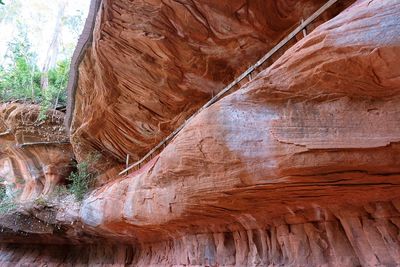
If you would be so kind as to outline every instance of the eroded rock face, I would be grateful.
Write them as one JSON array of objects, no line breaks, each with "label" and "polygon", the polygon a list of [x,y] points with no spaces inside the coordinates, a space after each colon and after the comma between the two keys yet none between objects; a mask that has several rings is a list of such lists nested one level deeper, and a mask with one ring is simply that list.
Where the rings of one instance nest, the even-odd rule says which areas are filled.
[{"label": "eroded rock face", "polygon": [[[106,0],[103,4],[97,19],[92,47],[88,50],[80,68],[78,85],[75,97],[75,105],[71,130],[74,150],[79,161],[93,150],[101,152],[109,161],[96,167],[106,170],[120,162],[124,162],[128,153],[132,162],[137,160],[162,139],[183,123],[185,119],[268,51],[303,19],[308,17],[325,2],[320,0],[310,0],[294,1],[289,0],[269,1],[260,0],[248,1],[241,0],[227,1],[136,1]],[[343,1],[318,20],[323,20],[331,17],[351,1]]]},{"label": "eroded rock face", "polygon": [[[5,186],[9,201],[1,202],[0,205],[8,205],[13,208],[7,209],[0,206],[0,244],[5,243],[48,244],[93,243],[99,241],[94,237],[90,236],[90,233],[83,234],[83,227],[79,220],[79,205],[72,196],[59,192],[57,186],[66,185],[66,180],[74,166],[74,155],[63,123],[64,113],[57,111],[51,110],[46,113],[46,119],[40,119],[40,107],[36,105],[14,103],[0,104],[0,176],[3,180],[1,186]],[[16,262],[0,249],[0,262],[14,265],[23,264],[24,258],[20,263]],[[16,249],[11,255],[15,253],[23,257]],[[24,259],[28,261],[33,259]]]},{"label": "eroded rock face", "polygon": [[119,246],[111,244],[104,244],[100,245],[47,245],[24,245],[6,244],[0,245],[0,264],[7,266],[62,266],[129,266],[132,262],[135,251],[131,246]]},{"label": "eroded rock face", "polygon": [[[400,7],[398,1],[360,1],[354,6],[320,27],[291,49],[271,67],[261,73],[239,91],[223,99],[203,112],[190,123],[160,155],[139,172],[96,190],[85,202],[80,214],[85,223],[107,234],[124,237],[137,237],[146,249],[138,260],[142,264],[205,264],[211,260],[223,265],[253,265],[258,256],[261,264],[323,265],[350,266],[383,264],[396,265],[399,261],[398,220],[399,213],[398,198],[400,181],[399,130],[400,51],[399,24]],[[264,233],[253,238],[264,239],[255,250],[248,237],[252,230]],[[236,249],[226,249],[220,233],[229,232]],[[155,242],[164,236],[166,244]],[[262,254],[264,249],[274,254]]]},{"label": "eroded rock face", "polygon": [[[46,246],[0,246],[0,262],[28,264],[37,261],[51,265],[68,262],[87,265],[180,266],[400,266],[400,143],[400,20],[400,3],[394,0],[382,1],[359,0],[350,8],[315,30],[289,50],[270,67],[240,89],[206,109],[190,122],[160,154],[138,171],[123,177],[114,176],[111,181],[91,192],[73,218],[65,232],[72,231],[71,240],[88,242],[100,238],[101,243],[88,246],[80,254],[66,246],[58,252]],[[72,128],[74,148],[80,158],[95,149],[110,160],[104,166],[104,176],[111,176],[126,152],[138,156],[171,130],[217,86],[226,82],[225,78],[236,75],[247,59],[238,50],[237,40],[245,40],[252,57],[268,46],[268,29],[274,29],[276,20],[257,16],[259,9],[248,4],[246,24],[234,0],[225,6],[214,1],[142,2],[105,1],[95,31],[95,42],[82,64]],[[276,11],[286,11],[280,5],[286,3],[289,8],[287,18],[302,11],[291,10],[301,2],[282,1],[275,4]],[[204,26],[207,32],[192,30],[197,21]],[[243,25],[253,26],[253,33],[247,34]],[[231,68],[220,70],[215,60]],[[161,122],[169,122],[155,131],[153,127]],[[59,212],[55,220],[61,224],[63,212]],[[275,32],[285,31],[291,26],[282,22],[283,28]],[[103,239],[118,243],[114,247]],[[235,14],[235,20],[228,19]]]},{"label": "eroded rock face", "polygon": [[393,203],[382,202],[353,210],[347,205],[340,213],[332,214],[328,210],[316,208],[311,212],[302,210],[295,214],[287,215],[267,227],[257,227],[258,222],[248,214],[242,217],[243,229],[223,232],[212,232],[187,235],[169,241],[145,244],[136,257],[136,264],[140,266],[166,266],[170,265],[209,266],[348,266],[396,266],[400,264],[398,233],[399,229],[399,210],[394,208]]},{"label": "eroded rock face", "polygon": [[51,111],[47,112],[47,119],[39,120],[39,106],[14,103],[0,105],[0,177],[4,179],[10,194],[20,191],[18,195],[19,201],[31,201],[42,195],[43,196],[50,194],[57,184],[63,184],[66,178],[71,170],[74,157],[63,123],[64,114],[58,111]]}]

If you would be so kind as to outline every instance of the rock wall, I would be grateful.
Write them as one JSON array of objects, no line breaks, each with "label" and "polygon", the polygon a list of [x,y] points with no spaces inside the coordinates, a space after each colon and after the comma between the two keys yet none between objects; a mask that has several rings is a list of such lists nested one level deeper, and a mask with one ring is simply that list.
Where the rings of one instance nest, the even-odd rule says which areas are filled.
[{"label": "rock wall", "polygon": [[0,174],[1,182],[0,186],[5,188],[6,200],[0,199],[0,243],[49,243],[62,244],[67,241],[85,239],[84,237],[76,238],[80,230],[71,230],[70,222],[74,222],[79,212],[79,207],[72,197],[68,198],[73,201],[58,202],[57,187],[67,183],[66,179],[74,166],[74,155],[63,123],[64,113],[53,110],[41,114],[39,106],[25,103],[6,103],[0,105]]},{"label": "rock wall", "polygon": [[146,244],[135,258],[136,266],[233,266],[398,266],[400,262],[400,246],[398,238],[399,229],[399,210],[392,203],[381,202],[373,205],[368,205],[363,208],[352,209],[347,206],[335,215],[325,209],[316,208],[311,212],[302,211],[297,214],[291,214],[277,220],[271,225],[267,227],[246,229],[246,224],[257,223],[249,216],[242,218],[243,228],[235,231],[191,234],[169,241]]},{"label": "rock wall", "polygon": [[3,266],[84,266],[129,266],[132,262],[135,250],[130,246],[118,246],[110,244],[103,244],[102,246],[92,245],[53,245],[49,246],[41,245],[17,245],[10,244],[6,245],[0,245],[0,264]]},{"label": "rock wall", "polygon": [[47,118],[41,120],[39,116],[40,112],[39,106],[14,103],[0,104],[0,176],[3,180],[9,192],[14,191],[20,191],[18,197],[19,201],[24,201],[33,200],[40,196],[49,195],[57,184],[63,184],[65,180],[71,170],[74,157],[70,143],[63,124],[64,114],[58,111],[50,111],[45,114]]},{"label": "rock wall", "polygon": [[[352,7],[318,28],[288,51],[276,62],[237,92],[223,99],[200,114],[166,147],[162,153],[139,172],[96,190],[84,203],[81,213],[83,222],[109,235],[137,237],[146,249],[138,260],[141,266],[156,264],[205,264],[209,261],[224,265],[282,264],[295,266],[332,264],[336,266],[356,266],[397,265],[400,257],[394,252],[399,250],[397,205],[400,180],[399,131],[400,114],[399,105],[400,75],[399,62],[399,2],[360,1]],[[257,248],[249,237],[254,231],[263,233],[253,238],[264,239]],[[384,222],[380,221],[374,212],[385,214]],[[166,243],[157,242],[163,235]],[[391,231],[392,239],[386,236]]]},{"label": "rock wall", "polygon": [[[242,68],[291,28],[297,19],[322,2],[314,1],[271,1],[271,18],[260,11],[266,2],[248,1],[246,5],[211,1],[137,1],[134,5],[125,1],[103,1],[97,20],[94,41],[81,65],[72,128],[72,143],[78,160],[93,151],[100,152],[106,160],[99,168],[107,178],[85,198],[81,207],[58,209],[51,226],[62,225],[61,234],[54,228],[33,233],[27,244],[2,244],[0,252],[0,264],[56,264],[164,266],[400,266],[400,96],[400,4],[397,0],[380,1],[360,0],[334,18],[322,24],[288,50],[268,68],[230,95],[225,97],[196,116],[159,154],[139,170],[124,176],[113,176],[127,152],[135,160],[171,131],[192,111],[205,101],[211,92],[239,73]],[[45,240],[38,238],[39,245],[31,245],[35,237],[61,237],[64,247],[50,248]],[[13,239],[13,233],[7,229],[8,243],[24,242],[23,238]],[[48,220],[41,211],[34,216],[45,224]],[[76,253],[86,243],[84,252]],[[55,243],[62,243],[57,239],[48,239]],[[243,39],[243,49],[237,43]]]},{"label": "rock wall", "polygon": [[[241,0],[228,1],[140,1],[107,0],[103,2],[97,18],[92,45],[87,51],[79,70],[79,78],[75,97],[70,101],[75,101],[75,110],[69,110],[72,114],[71,133],[75,152],[79,161],[92,151],[99,151],[112,163],[97,167],[104,170],[124,161],[129,153],[131,161],[137,160],[181,124],[185,119],[268,51],[303,19],[308,17],[325,2],[320,0],[307,0],[297,1],[285,0],[273,1],[255,0],[250,2]],[[319,21],[329,19],[351,1],[344,1],[328,11]]]}]

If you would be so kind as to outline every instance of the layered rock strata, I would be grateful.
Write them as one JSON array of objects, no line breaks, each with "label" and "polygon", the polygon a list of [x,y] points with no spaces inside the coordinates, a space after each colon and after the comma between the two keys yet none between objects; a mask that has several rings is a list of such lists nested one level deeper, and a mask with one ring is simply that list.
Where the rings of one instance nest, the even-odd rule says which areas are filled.
[{"label": "layered rock strata", "polygon": [[[400,178],[399,160],[400,112],[399,108],[400,72],[399,3],[395,1],[359,1],[352,7],[318,28],[283,55],[277,62],[235,93],[223,99],[200,114],[168,145],[160,155],[139,172],[96,190],[84,203],[81,213],[83,222],[103,233],[126,238],[130,236],[138,238],[144,249],[137,261],[143,266],[154,264],[207,264],[232,265],[281,264],[294,266],[331,264],[337,266],[358,266],[399,265],[398,215],[398,202]],[[158,242],[164,236],[165,243]]]},{"label": "layered rock strata", "polygon": [[[80,229],[71,240],[86,242],[100,238],[101,242],[87,246],[85,252],[77,253],[68,243],[61,249],[54,250],[46,245],[1,245],[0,262],[8,264],[20,256],[20,263],[106,265],[161,266],[400,266],[400,127],[400,3],[394,0],[382,1],[360,0],[335,18],[321,25],[287,51],[271,66],[234,93],[224,98],[202,112],[185,127],[163,151],[139,170],[124,177],[115,176],[107,183],[91,192],[72,216],[70,231]],[[241,68],[231,62],[245,61],[239,52],[236,58],[228,54],[238,49],[220,36],[234,32],[233,27],[220,30],[212,22],[225,26],[226,14],[236,1],[226,5],[204,2],[138,2],[134,5],[120,1],[105,1],[96,25],[94,44],[82,63],[72,127],[72,142],[79,158],[95,149],[111,160],[103,166],[105,175],[111,176],[115,165],[127,152],[137,156],[155,143],[146,141],[152,131],[134,131],[142,121],[161,123],[165,118],[171,120],[158,139],[176,126],[180,116],[185,117],[217,83],[224,83],[230,72],[216,72],[214,80],[209,78],[219,65],[214,62],[205,74],[209,83],[200,80],[199,86],[186,76],[203,65],[189,61],[194,40],[204,45],[199,51],[216,48],[235,74]],[[193,17],[204,23],[219,40],[209,37],[201,42],[201,31],[190,30],[195,24]],[[248,50],[257,55],[256,46],[260,44],[245,35],[234,35],[232,40],[252,40]],[[190,81],[182,88],[171,70],[177,70]],[[163,116],[153,114],[160,106],[151,103],[155,99],[160,100]],[[164,95],[174,95],[170,108],[162,99]],[[183,43],[181,50],[168,50],[167,42],[174,43],[176,48]],[[125,57],[130,58],[131,67],[121,63]],[[148,103],[135,110],[139,105],[120,105],[128,103]],[[224,39],[229,49],[217,45]],[[257,14],[256,10],[249,9],[249,18]],[[142,14],[132,18],[125,14]],[[207,57],[202,51],[198,58]]]},{"label": "layered rock strata", "polygon": [[77,233],[64,225],[75,221],[78,207],[74,200],[64,203],[56,203],[60,207],[55,208],[50,199],[55,199],[59,197],[56,192],[58,187],[67,183],[66,179],[74,166],[74,155],[63,123],[64,113],[54,110],[40,112],[40,106],[20,103],[6,103],[0,105],[0,169],[1,187],[5,188],[6,195],[1,197],[6,199],[0,203],[0,242],[46,243],[50,242],[59,244],[71,241]]},{"label": "layered rock strata", "polygon": [[0,104],[0,175],[8,189],[10,194],[14,191],[20,191],[17,198],[21,201],[33,200],[40,196],[49,195],[57,184],[63,184],[71,169],[74,158],[68,136],[63,125],[64,113],[57,111],[49,111],[40,117],[40,107],[35,105],[29,105],[16,103]]},{"label": "layered rock strata", "polygon": [[[109,0],[102,3],[94,30],[93,43],[87,50],[79,70],[79,79],[77,83],[76,94],[71,96],[74,103],[69,110],[72,120],[71,131],[74,148],[78,161],[86,157],[89,152],[98,151],[104,155],[105,162],[96,167],[104,171],[120,162],[125,162],[126,155],[130,155],[131,162],[137,160],[182,123],[203,104],[267,52],[290,31],[322,5],[325,1],[317,0],[287,1],[289,0],[271,1],[258,0],[247,2],[242,0],[228,1],[134,1]],[[352,1],[342,1],[316,21],[317,24],[330,18]]]},{"label": "layered rock strata", "polygon": [[135,251],[131,246],[118,246],[104,243],[101,245],[33,245],[16,245],[14,244],[0,245],[0,263],[7,263],[7,266],[129,266],[132,262]]}]

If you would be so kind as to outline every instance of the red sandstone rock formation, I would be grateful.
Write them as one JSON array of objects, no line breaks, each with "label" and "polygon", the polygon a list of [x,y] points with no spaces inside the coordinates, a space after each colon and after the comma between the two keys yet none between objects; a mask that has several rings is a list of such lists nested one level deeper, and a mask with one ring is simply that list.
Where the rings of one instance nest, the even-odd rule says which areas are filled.
[{"label": "red sandstone rock formation", "polygon": [[[314,0],[290,1],[286,0],[272,1],[256,0],[247,2],[242,0],[228,1],[140,1],[133,2],[108,0],[103,3],[94,32],[93,45],[87,52],[80,68],[78,86],[76,92],[71,131],[75,153],[79,159],[85,157],[89,151],[96,150],[120,162],[125,162],[126,154],[130,155],[132,161],[138,159],[177,127],[191,114],[249,66],[254,63],[270,49],[303,19],[319,8],[324,1]],[[343,8],[342,4],[350,1],[342,1],[341,5],[329,10],[325,16],[329,18]]]},{"label": "red sandstone rock formation", "polygon": [[[152,266],[400,266],[400,96],[400,3],[394,0],[382,1],[359,0],[353,6],[319,27],[290,49],[270,67],[240,89],[206,109],[187,125],[159,155],[139,170],[124,177],[113,177],[112,181],[96,189],[85,199],[79,212],[75,211],[68,217],[72,225],[67,231],[76,231],[74,235],[66,233],[62,237],[74,236],[70,240],[85,242],[102,238],[108,241],[84,247],[80,254],[70,243],[57,250],[46,245],[1,245],[0,262],[24,264],[55,264],[59,263]],[[109,177],[114,171],[127,152],[137,158],[170,132],[191,112],[206,100],[211,91],[226,83],[283,35],[301,15],[301,3],[287,1],[277,2],[273,14],[289,14],[288,19],[282,21],[259,12],[260,6],[249,6],[243,18],[240,6],[233,1],[226,5],[210,1],[174,2],[141,1],[133,5],[123,1],[105,1],[96,25],[94,44],[81,65],[72,129],[72,143],[79,158],[96,149],[111,160],[103,167]],[[244,43],[250,54],[243,55],[238,44],[241,39]],[[302,1],[310,9],[322,2]],[[57,218],[62,218],[64,211],[58,211]],[[231,68],[221,68],[220,61]]]},{"label": "red sandstone rock formation", "polygon": [[[288,51],[272,66],[263,72],[237,92],[221,100],[194,119],[145,170],[95,191],[85,202],[81,212],[83,221],[102,232],[139,238],[143,248],[138,258],[140,265],[163,264],[207,264],[266,265],[319,266],[330,264],[338,266],[400,265],[399,221],[400,149],[399,109],[400,75],[399,2],[360,1],[351,8],[320,27]],[[158,242],[164,237],[165,243]]]},{"label": "red sandstone rock formation", "polygon": [[50,194],[57,184],[62,184],[71,170],[71,164],[74,157],[72,151],[63,123],[64,114],[58,111],[51,111],[47,112],[47,119],[39,120],[39,107],[34,105],[15,104],[1,104],[0,109],[0,177],[4,179],[6,184],[11,185],[15,185],[17,189],[21,190],[21,194],[17,197],[21,201],[33,200],[41,195],[44,196]]},{"label": "red sandstone rock formation", "polygon": [[[63,236],[69,235],[68,240],[73,240],[75,234],[73,232],[67,233],[67,229],[63,225],[75,220],[76,214],[79,208],[74,201],[66,203],[56,202],[57,208],[53,209],[54,203],[50,203],[50,199],[55,198],[54,191],[57,185],[64,185],[73,165],[74,154],[63,124],[64,114],[58,111],[48,111],[46,119],[39,119],[40,110],[39,106],[27,104],[14,103],[0,104],[0,175],[2,186],[6,187],[6,193],[14,205],[14,209],[8,210],[1,207],[0,220],[0,242],[23,242],[27,243],[48,242],[64,243]],[[0,205],[6,205],[4,201]],[[0,252],[0,258],[4,255]]]}]

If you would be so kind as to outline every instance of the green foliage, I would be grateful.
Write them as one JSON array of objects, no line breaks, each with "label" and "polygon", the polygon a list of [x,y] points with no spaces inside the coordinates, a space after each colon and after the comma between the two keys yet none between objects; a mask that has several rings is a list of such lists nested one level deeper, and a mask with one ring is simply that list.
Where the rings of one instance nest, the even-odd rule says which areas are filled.
[{"label": "green foliage", "polygon": [[30,47],[26,33],[22,30],[20,30],[20,34],[11,42],[8,45],[8,53],[6,57],[9,63],[7,66],[0,67],[0,96],[2,100],[8,101],[14,99],[26,99],[28,98],[35,102],[37,96],[40,95],[40,73],[37,67],[34,63],[36,60],[35,54],[30,51]]},{"label": "green foliage", "polygon": [[[0,186],[0,215],[2,214],[6,214],[13,211],[16,207],[17,207],[13,197],[10,197],[7,193],[6,187],[4,186]],[[3,181],[1,178],[0,181]]]},{"label": "green foliage", "polygon": [[[31,52],[31,48],[25,31],[22,29],[19,34],[8,46],[8,53],[6,56],[7,66],[0,66],[0,101],[23,100],[28,100],[41,105],[41,117],[43,118],[47,110],[58,105],[65,105],[67,100],[66,92],[66,88],[68,80],[69,66],[69,60],[64,60],[57,63],[55,67],[49,70],[48,73],[42,73],[36,65],[36,55]],[[41,78],[47,74],[48,82],[48,87],[44,89],[41,86]]]},{"label": "green foliage", "polygon": [[48,205],[47,200],[42,196],[40,196],[34,200],[34,204],[37,206],[41,206],[44,207]]},{"label": "green foliage", "polygon": [[40,119],[44,119],[47,110],[58,105],[65,105],[67,101],[67,94],[65,89],[68,81],[69,65],[70,62],[67,59],[62,61],[58,62],[56,67],[52,69],[51,68],[47,74],[48,76],[49,85],[47,89],[41,93],[41,106]]},{"label": "green foliage", "polygon": [[75,196],[76,200],[80,201],[83,200],[84,196],[94,181],[94,174],[89,171],[89,163],[88,161],[84,161],[77,164],[77,170],[71,173],[68,179],[71,183],[68,188],[69,192]]},{"label": "green foliage", "polygon": [[[65,60],[58,62],[56,67],[52,69],[50,69],[48,74],[50,87],[53,87],[58,89],[62,89],[66,87],[68,82],[68,78],[69,68],[70,63],[69,60]],[[64,93],[63,98],[59,99],[65,102],[66,100],[66,96]]]}]

